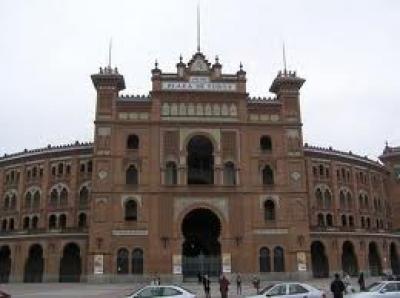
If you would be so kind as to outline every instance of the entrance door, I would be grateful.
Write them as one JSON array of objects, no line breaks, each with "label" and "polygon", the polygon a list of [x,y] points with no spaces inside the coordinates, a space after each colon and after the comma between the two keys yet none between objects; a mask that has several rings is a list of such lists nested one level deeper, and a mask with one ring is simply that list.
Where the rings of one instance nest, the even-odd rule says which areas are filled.
[{"label": "entrance door", "polygon": [[70,243],[65,246],[63,251],[63,255],[60,261],[60,267],[59,282],[79,282],[81,273],[81,264],[80,251],[79,246],[74,243]]},{"label": "entrance door", "polygon": [[24,282],[42,282],[44,267],[43,249],[42,249],[41,245],[37,244],[30,246],[28,258],[26,261],[25,265],[24,278]]},{"label": "entrance door", "polygon": [[182,223],[182,232],[185,239],[182,248],[183,259],[182,268],[183,277],[194,277],[196,276],[206,274],[210,276],[218,276],[221,271],[221,247],[218,239],[220,235],[221,225],[220,221],[217,215],[208,209],[200,208],[201,209],[196,209],[187,214]]}]

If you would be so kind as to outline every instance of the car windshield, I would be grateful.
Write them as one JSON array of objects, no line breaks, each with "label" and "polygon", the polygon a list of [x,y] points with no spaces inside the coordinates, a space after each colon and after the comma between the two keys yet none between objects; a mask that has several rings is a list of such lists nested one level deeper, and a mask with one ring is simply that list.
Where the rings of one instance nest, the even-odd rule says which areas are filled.
[{"label": "car windshield", "polygon": [[262,289],[259,294],[262,295],[260,294],[264,294],[275,285],[273,284],[271,285],[269,285]]},{"label": "car windshield", "polygon": [[376,283],[373,283],[366,288],[366,292],[375,292],[377,291],[382,287],[383,283],[379,282],[374,282]]}]

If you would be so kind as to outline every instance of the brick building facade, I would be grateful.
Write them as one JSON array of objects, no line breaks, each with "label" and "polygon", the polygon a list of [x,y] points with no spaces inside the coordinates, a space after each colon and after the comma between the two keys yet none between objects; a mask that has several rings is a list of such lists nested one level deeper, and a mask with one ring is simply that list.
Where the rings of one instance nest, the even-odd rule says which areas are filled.
[{"label": "brick building facade", "polygon": [[130,280],[156,274],[177,278],[192,277],[203,271],[215,276],[222,272],[258,273],[272,279],[283,278],[324,277],[337,270],[356,274],[360,271],[376,274],[387,272],[399,273],[398,253],[400,220],[395,216],[400,209],[400,149],[386,146],[379,163],[354,154],[303,145],[299,91],[305,81],[293,72],[281,71],[270,86],[274,98],[251,98],[246,91],[246,72],[241,68],[234,74],[224,74],[217,58],[212,65],[201,52],[196,52],[187,64],[180,59],[175,73],[163,73],[156,64],[152,72],[152,90],[148,96],[120,95],[125,86],[124,77],[109,66],[91,76],[97,95],[94,142],[39,149],[5,156],[0,159],[0,281],[38,281]]}]

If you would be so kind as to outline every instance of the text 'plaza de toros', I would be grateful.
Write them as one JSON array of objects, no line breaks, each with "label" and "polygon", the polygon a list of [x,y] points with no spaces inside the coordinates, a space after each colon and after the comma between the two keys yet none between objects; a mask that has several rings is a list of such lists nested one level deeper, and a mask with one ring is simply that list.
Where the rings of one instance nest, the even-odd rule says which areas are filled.
[{"label": "text 'plaza de toros'", "polygon": [[94,143],[55,146],[3,156],[0,161],[0,281],[99,281],[138,280],[154,274],[177,280],[193,277],[200,273],[216,276],[221,273],[261,274],[266,279],[326,277],[335,272],[345,272],[354,275],[362,271],[374,275],[386,272],[400,273],[399,256],[400,200],[400,148],[386,146],[379,162],[355,154],[303,145],[299,92],[305,80],[286,70],[278,74],[270,88],[274,98],[251,98],[246,91],[246,73],[241,66],[235,74],[224,74],[218,58],[212,65],[199,50],[187,64],[181,58],[174,73],[165,73],[156,65],[151,73],[152,89],[148,96],[120,95],[125,86],[124,77],[115,69],[108,67],[91,76],[97,94]]}]

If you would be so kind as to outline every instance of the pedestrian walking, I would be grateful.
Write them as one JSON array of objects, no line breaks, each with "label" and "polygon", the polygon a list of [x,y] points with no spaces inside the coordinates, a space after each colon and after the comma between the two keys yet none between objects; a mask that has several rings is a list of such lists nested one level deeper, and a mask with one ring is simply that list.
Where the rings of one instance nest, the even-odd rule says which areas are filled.
[{"label": "pedestrian walking", "polygon": [[230,282],[226,279],[225,275],[222,275],[219,281],[220,286],[221,298],[227,298],[228,296],[229,286]]},{"label": "pedestrian walking", "polygon": [[364,274],[365,273],[361,272],[358,279],[358,283],[360,288],[360,292],[363,291],[365,291],[366,287],[365,289],[365,283]]},{"label": "pedestrian walking", "polygon": [[253,285],[256,290],[256,293],[259,294],[260,284],[260,279],[256,276],[254,276],[253,279]]},{"label": "pedestrian walking", "polygon": [[210,291],[210,278],[209,280],[208,275],[204,275],[203,279],[202,277],[204,290],[205,296],[205,298],[211,298]]},{"label": "pedestrian walking", "polygon": [[343,294],[345,290],[345,286],[340,277],[338,273],[335,274],[335,279],[331,284],[330,288],[334,298],[343,298]]},{"label": "pedestrian walking", "polygon": [[241,295],[242,293],[242,282],[241,278],[240,273],[238,273],[236,278],[237,294],[237,295]]}]

